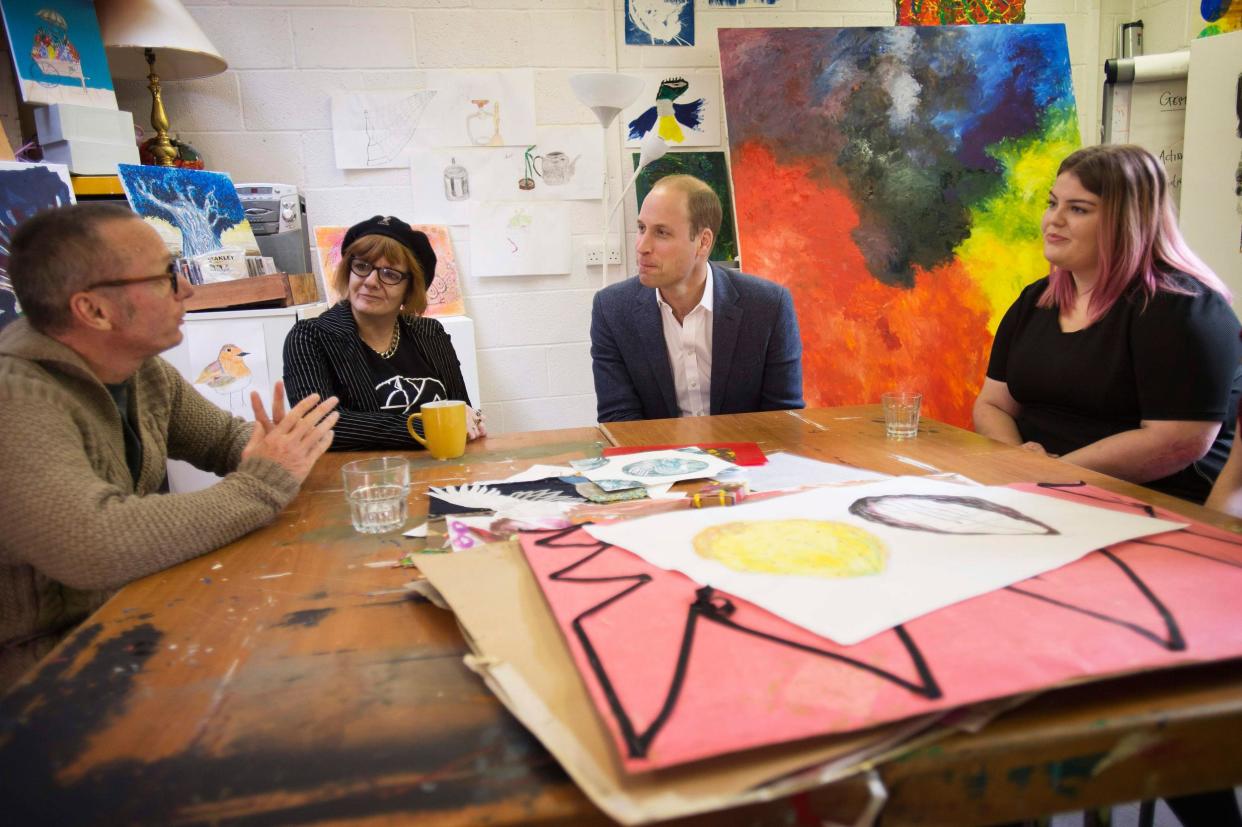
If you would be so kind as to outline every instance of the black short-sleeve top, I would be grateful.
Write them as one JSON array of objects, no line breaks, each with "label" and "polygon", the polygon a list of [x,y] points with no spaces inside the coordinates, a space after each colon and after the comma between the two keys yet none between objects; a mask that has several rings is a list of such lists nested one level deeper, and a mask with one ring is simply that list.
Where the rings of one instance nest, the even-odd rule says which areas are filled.
[{"label": "black short-sleeve top", "polygon": [[1149,299],[1137,287],[1119,299],[1104,317],[1081,331],[1062,332],[1057,308],[1039,308],[1036,303],[1048,285],[1047,277],[1029,285],[1005,314],[994,339],[987,377],[1007,384],[1009,393],[1021,406],[1016,425],[1023,439],[1040,443],[1048,452],[1062,455],[1117,433],[1138,428],[1143,420],[1220,421],[1223,426],[1208,455],[1169,477],[1147,483],[1149,487],[1202,503],[1229,453],[1242,379],[1238,318],[1223,297],[1187,276],[1175,275],[1172,282],[1189,293],[1159,292]]}]

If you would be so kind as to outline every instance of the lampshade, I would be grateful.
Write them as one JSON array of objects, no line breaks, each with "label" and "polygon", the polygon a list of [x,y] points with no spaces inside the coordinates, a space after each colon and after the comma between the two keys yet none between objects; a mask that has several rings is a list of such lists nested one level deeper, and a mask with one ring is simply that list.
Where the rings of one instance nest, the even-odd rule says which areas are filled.
[{"label": "lampshade", "polygon": [[95,7],[111,73],[114,78],[143,79],[152,71],[145,58],[145,49],[152,49],[157,57],[157,72],[163,80],[183,80],[211,76],[224,72],[229,66],[186,9],[176,0],[96,0]]},{"label": "lampshade", "polygon": [[633,103],[641,92],[644,84],[643,78],[617,73],[584,73],[571,76],[568,81],[578,100],[591,109],[596,115],[602,127],[607,129],[615,119],[621,110]]},{"label": "lampshade", "polygon": [[647,134],[641,143],[640,156],[638,164],[630,179],[608,214],[605,225],[610,221],[622,204],[628,191],[633,187],[643,170],[650,164],[667,154],[669,147],[666,141],[657,135],[656,130],[652,129]]},{"label": "lampshade", "polygon": [[658,135],[656,129],[650,129],[642,141],[640,148],[640,157],[637,172],[667,154],[669,147],[666,141]]}]

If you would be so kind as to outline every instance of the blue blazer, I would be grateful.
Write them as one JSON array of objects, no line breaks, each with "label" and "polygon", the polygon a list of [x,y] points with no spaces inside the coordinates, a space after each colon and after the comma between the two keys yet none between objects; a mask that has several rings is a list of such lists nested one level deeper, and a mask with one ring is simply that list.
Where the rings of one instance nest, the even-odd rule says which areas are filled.
[{"label": "blue blazer", "polygon": [[[800,334],[790,292],[783,286],[713,264],[713,318],[710,414],[722,414],[803,408]],[[599,422],[679,417],[679,409],[654,288],[644,287],[636,276],[599,291],[594,298],[591,327],[591,350]]]}]

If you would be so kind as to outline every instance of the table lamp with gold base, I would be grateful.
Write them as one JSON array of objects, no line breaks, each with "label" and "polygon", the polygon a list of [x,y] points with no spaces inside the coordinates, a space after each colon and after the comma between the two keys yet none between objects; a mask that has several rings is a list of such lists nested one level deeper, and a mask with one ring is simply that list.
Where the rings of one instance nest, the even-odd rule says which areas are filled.
[{"label": "table lamp with gold base", "polygon": [[211,76],[224,72],[229,66],[181,3],[176,0],[96,0],[96,11],[113,78],[146,79],[152,96],[151,125],[156,134],[150,150],[161,166],[173,166],[178,152],[169,138],[170,123],[163,104],[161,80],[185,80]]}]

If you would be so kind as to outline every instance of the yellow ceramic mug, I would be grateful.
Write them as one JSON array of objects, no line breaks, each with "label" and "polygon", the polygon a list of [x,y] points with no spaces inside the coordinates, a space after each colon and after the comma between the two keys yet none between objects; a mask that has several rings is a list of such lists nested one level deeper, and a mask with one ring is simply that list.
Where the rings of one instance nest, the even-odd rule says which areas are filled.
[{"label": "yellow ceramic mug", "polygon": [[[459,457],[464,453],[467,436],[467,415],[465,402],[458,400],[447,400],[427,403],[420,406],[420,413],[411,414],[407,421],[407,429],[414,440],[423,445],[436,459],[443,460]],[[425,439],[415,431],[414,422],[417,418],[422,420]]]}]

